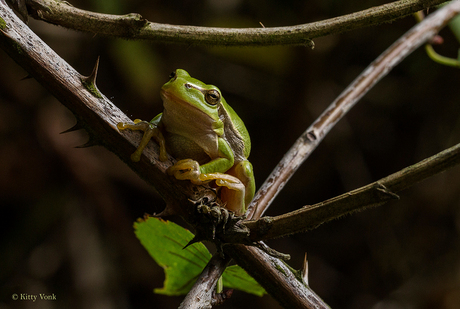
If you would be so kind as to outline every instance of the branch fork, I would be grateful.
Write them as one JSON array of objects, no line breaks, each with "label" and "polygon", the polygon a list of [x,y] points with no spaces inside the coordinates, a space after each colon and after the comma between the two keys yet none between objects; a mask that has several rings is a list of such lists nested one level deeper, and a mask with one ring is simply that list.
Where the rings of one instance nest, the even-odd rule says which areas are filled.
[{"label": "branch fork", "polygon": [[[310,229],[339,215],[378,205],[398,197],[396,193],[420,180],[442,171],[460,162],[460,145],[455,146],[439,154],[372,184],[318,204],[304,207],[292,213],[272,218],[261,218],[273,199],[296,170],[316,147],[328,132],[365,93],[405,57],[436,34],[451,18],[460,12],[460,1],[454,1],[429,16],[400,39],[371,64],[331,105],[302,135],[269,177],[251,204],[248,216],[252,220],[243,222],[250,231],[249,238],[251,242],[273,238]],[[196,187],[166,176],[165,171],[172,161],[162,162],[158,159],[158,147],[151,142],[146,148],[140,162],[134,163],[129,160],[132,148],[140,139],[139,135],[129,132],[120,133],[116,128],[116,123],[130,120],[98,90],[95,83],[98,65],[89,77],[83,77],[47,46],[26,26],[20,21],[6,5],[4,0],[0,0],[0,46],[76,115],[78,120],[77,126],[68,130],[84,128],[102,144],[115,153],[143,178],[155,186],[168,205],[180,207],[196,197]],[[254,247],[233,243],[224,247],[226,258],[214,256],[184,301],[194,300],[192,308],[209,308],[215,283],[232,258],[262,284],[265,289],[282,304],[291,308],[327,308],[326,304],[307,286],[306,266],[300,278],[284,262]],[[58,24],[66,23],[58,14],[65,11],[74,23],[75,9],[60,1],[41,0],[42,4],[51,10],[41,9],[38,17]],[[146,29],[146,22],[137,15],[126,15],[121,24],[132,24],[133,28],[121,30],[113,35],[140,39],[145,33],[139,30]],[[411,3],[410,9],[436,4],[444,1],[399,1],[398,4]],[[222,38],[236,30],[220,29],[205,34]],[[202,41],[184,39],[187,43],[215,44],[204,37]],[[266,35],[280,29],[266,28],[255,31]],[[261,45],[280,44],[275,41],[267,43],[259,40],[255,43]],[[117,23],[117,18],[111,16],[106,24]],[[195,34],[200,34],[201,28],[191,27]],[[334,26],[326,30],[315,35],[326,35]],[[404,7],[398,16],[406,14],[409,8]],[[302,225],[292,226],[293,219],[298,220]],[[29,9],[34,9],[32,4],[38,2],[29,0]],[[204,303],[196,304],[197,294]],[[244,39],[240,39],[236,44],[245,45]],[[300,44],[288,40],[282,44]],[[301,37],[314,37],[304,33]],[[107,28],[100,28],[102,34]],[[290,225],[292,230],[286,230]],[[89,25],[94,28],[95,23]],[[169,26],[173,29],[178,26]]]}]

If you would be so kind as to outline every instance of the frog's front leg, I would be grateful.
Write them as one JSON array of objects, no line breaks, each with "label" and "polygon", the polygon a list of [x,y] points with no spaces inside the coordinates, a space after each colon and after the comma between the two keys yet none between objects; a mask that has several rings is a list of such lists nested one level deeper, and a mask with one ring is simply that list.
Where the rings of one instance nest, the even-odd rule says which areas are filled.
[{"label": "frog's front leg", "polygon": [[130,123],[125,123],[121,122],[116,125],[119,130],[126,130],[126,129],[143,131],[144,134],[140,143],[138,147],[135,152],[131,156],[131,160],[135,162],[140,161],[141,156],[144,149],[152,137],[156,140],[160,147],[160,151],[159,158],[162,162],[167,160],[167,154],[165,144],[165,139],[160,129],[158,128],[157,123],[158,123],[157,118],[161,117],[161,113],[160,115],[154,118],[151,122],[143,121],[139,119],[134,119],[134,124]]}]

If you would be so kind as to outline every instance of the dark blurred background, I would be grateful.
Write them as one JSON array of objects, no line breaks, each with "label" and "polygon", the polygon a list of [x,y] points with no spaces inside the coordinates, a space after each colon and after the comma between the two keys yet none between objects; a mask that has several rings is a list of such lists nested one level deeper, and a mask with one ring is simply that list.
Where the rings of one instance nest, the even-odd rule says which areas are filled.
[{"label": "dark blurred background", "polygon": [[[163,271],[149,256],[134,235],[132,224],[138,217],[163,209],[163,201],[113,154],[101,147],[75,149],[88,140],[84,131],[60,134],[76,123],[73,115],[33,79],[21,80],[28,74],[0,50],[0,227],[0,308],[176,308],[184,297],[169,297],[152,293],[164,282]],[[182,68],[204,82],[217,85],[246,124],[252,139],[251,159],[259,186],[295,140],[364,68],[414,24],[414,19],[410,17],[389,24],[316,39],[314,51],[304,47],[234,48],[162,44],[124,40],[83,33],[31,20],[29,26],[73,67],[87,76],[100,55],[98,88],[131,118],[150,119],[162,110],[159,89],[173,69]],[[328,223],[311,232],[268,242],[276,250],[291,254],[290,266],[299,269],[307,251],[310,265],[310,286],[333,308],[460,308],[460,168],[455,168],[419,184],[401,194],[401,200]],[[286,186],[266,214],[277,215],[330,198],[378,179],[460,142],[459,70],[433,63],[421,48],[411,55],[377,85],[333,130]],[[219,1],[135,0],[72,1],[72,6],[112,14],[140,13],[150,21],[182,25],[233,27],[285,26],[318,21],[385,3],[381,1],[251,1],[233,0]],[[219,308],[281,308],[270,296],[258,297],[235,291],[233,297]],[[458,43],[446,28],[441,33],[446,43],[435,48],[444,55],[456,58]],[[12,293],[55,293],[57,301],[12,301]]]}]

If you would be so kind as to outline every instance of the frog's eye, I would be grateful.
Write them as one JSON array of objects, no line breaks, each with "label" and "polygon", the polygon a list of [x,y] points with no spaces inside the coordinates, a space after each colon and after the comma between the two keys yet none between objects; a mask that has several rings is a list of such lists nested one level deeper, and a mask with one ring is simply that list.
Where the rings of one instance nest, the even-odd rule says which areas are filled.
[{"label": "frog's eye", "polygon": [[169,78],[170,79],[174,79],[172,78],[176,77],[176,71],[174,71],[170,73]]},{"label": "frog's eye", "polygon": [[206,102],[212,105],[215,105],[219,103],[220,101],[221,96],[219,92],[217,90],[213,89],[205,92],[205,98]]}]

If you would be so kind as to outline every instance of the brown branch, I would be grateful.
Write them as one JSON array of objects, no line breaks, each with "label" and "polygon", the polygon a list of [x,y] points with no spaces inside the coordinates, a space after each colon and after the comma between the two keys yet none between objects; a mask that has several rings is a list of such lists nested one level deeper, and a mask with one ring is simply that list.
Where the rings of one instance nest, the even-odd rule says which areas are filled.
[{"label": "brown branch", "polygon": [[169,25],[150,22],[144,19],[138,14],[115,15],[95,13],[75,8],[63,1],[49,0],[26,0],[29,11],[33,17],[39,19],[68,28],[102,35],[136,39],[152,40],[157,42],[220,46],[260,46],[283,45],[312,45],[311,39],[331,34],[335,34],[389,22],[406,16],[416,12],[445,2],[445,0],[432,0],[428,1],[416,0],[402,0],[371,8],[358,12],[316,22],[285,27],[249,28],[219,28]]},{"label": "brown branch", "polygon": [[158,158],[158,147],[154,142],[149,144],[140,162],[134,163],[129,158],[135,147],[139,143],[141,135],[139,132],[124,131],[120,133],[116,127],[117,123],[131,120],[98,90],[95,83],[95,74],[89,77],[82,76],[48,46],[16,16],[3,0],[0,0],[0,47],[6,51],[9,55],[63,104],[73,112],[77,119],[77,124],[73,129],[86,129],[91,137],[86,146],[99,144],[104,146],[116,154],[137,173],[149,183],[153,185],[168,204],[177,204],[193,197],[191,187],[184,182],[176,181],[165,174],[167,167],[171,165],[173,161],[161,162]]},{"label": "brown branch", "polygon": [[293,308],[324,309],[329,307],[309,286],[302,282],[300,277],[296,275],[295,271],[284,262],[267,254],[256,248],[242,245],[230,245],[226,248],[225,252],[233,257],[236,262],[264,287],[265,290],[285,308]]},{"label": "brown branch", "polygon": [[179,309],[207,309],[212,308],[211,300],[212,294],[215,288],[217,281],[221,276],[231,260],[228,256],[226,259],[221,258],[219,254],[215,254],[208,263],[198,278],[195,284],[189,292],[181,304]]},{"label": "brown branch", "polygon": [[[299,274],[282,261],[265,253],[257,248],[238,244],[236,245],[226,245],[224,248],[226,256],[230,256],[255,279],[257,280],[266,291],[282,305],[286,308],[306,308],[325,309],[329,307],[303,280]],[[178,309],[188,308],[193,309],[210,309],[210,297],[217,281],[224,271],[228,264],[229,258],[223,259],[218,255],[214,255]]]},{"label": "brown branch", "polygon": [[[52,50],[21,21],[6,4],[4,0],[0,0],[0,46],[32,76],[74,113],[78,120],[75,129],[84,128],[94,137],[91,144],[99,143],[115,153],[146,181],[154,186],[168,204],[180,205],[183,209],[188,207],[188,198],[195,198],[196,190],[192,190],[188,182],[178,181],[171,177],[166,177],[165,170],[171,165],[171,161],[164,163],[158,160],[158,147],[153,143],[149,143],[140,162],[134,163],[129,158],[140,139],[140,135],[135,132],[123,132],[123,136],[116,128],[116,123],[130,120],[98,90],[95,84],[95,74],[89,77],[82,76]],[[209,293],[201,293],[199,289],[213,287],[229,261],[216,256],[208,265],[201,276],[207,280],[199,280],[185,301],[186,305],[189,300],[198,295],[206,297],[203,301],[196,304],[197,308],[208,307]],[[287,289],[294,288],[300,288],[299,284],[282,275],[272,285],[283,284]],[[248,265],[254,248],[239,247],[242,256],[246,256],[244,265]],[[261,259],[258,267],[273,267],[269,260]],[[293,294],[290,292],[284,293],[277,292],[280,296]],[[266,277],[265,282],[273,279]],[[283,302],[295,301],[287,299]],[[262,279],[260,274],[257,278]],[[287,273],[287,267],[283,264],[285,268]],[[314,297],[315,302],[319,301]],[[228,254],[233,257],[233,253]],[[310,291],[308,295],[314,293]]]},{"label": "brown branch", "polygon": [[[128,159],[140,138],[139,134],[124,131],[122,136],[116,128],[116,123],[129,119],[120,111],[102,94],[98,91],[93,78],[85,78],[78,73],[45,44],[26,26],[22,23],[6,5],[4,1],[0,0],[0,46],[76,115],[79,127],[85,127],[97,142],[105,146],[115,153],[143,178],[155,186],[168,204],[186,205],[186,199],[192,197],[190,186],[185,182],[180,182],[165,176],[164,171],[172,162],[163,163],[158,161],[157,146],[151,142],[144,154],[140,163],[134,163]],[[258,249],[237,245],[229,246],[228,252],[242,264],[248,263],[245,268],[260,281],[266,280],[275,285],[274,278],[262,272],[251,273],[253,270],[273,267],[272,259],[265,257],[262,253],[262,258],[257,258]],[[275,296],[282,303],[288,306],[296,307],[299,300],[292,296],[292,289],[301,289],[296,285],[296,281],[280,275],[278,279],[283,283],[283,287],[277,290]],[[273,292],[273,288],[268,287],[263,283],[267,290]],[[315,304],[316,299],[310,302],[311,307]],[[249,264],[253,263],[253,268]]]},{"label": "brown branch", "polygon": [[393,68],[412,52],[439,32],[448,22],[452,18],[460,12],[460,2],[454,1],[429,16],[422,22],[415,26],[386,50],[355,79],[299,138],[278,164],[259,190],[248,208],[249,218],[257,219],[261,217],[283,186],[320,143],[330,130],[358,101],[368,91]]},{"label": "brown branch", "polygon": [[295,233],[304,232],[315,228],[321,224],[351,213],[373,207],[382,205],[387,202],[399,198],[395,193],[403,190],[425,179],[442,172],[459,164],[460,162],[460,144],[456,145],[420,162],[370,184],[339,196],[314,205],[308,205],[298,210],[275,217],[264,217],[258,220],[247,222],[246,225],[251,231],[250,237],[251,241],[265,240],[289,235]]}]

